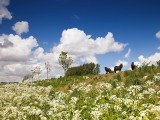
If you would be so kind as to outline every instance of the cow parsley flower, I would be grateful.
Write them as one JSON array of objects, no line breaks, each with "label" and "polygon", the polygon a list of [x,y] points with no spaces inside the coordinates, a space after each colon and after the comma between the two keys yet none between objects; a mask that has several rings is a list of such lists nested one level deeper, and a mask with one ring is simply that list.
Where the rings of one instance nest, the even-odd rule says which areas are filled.
[{"label": "cow parsley flower", "polygon": [[102,114],[102,113],[97,107],[93,107],[95,108],[92,108],[92,110],[90,114],[93,120],[99,120],[99,119]]}]

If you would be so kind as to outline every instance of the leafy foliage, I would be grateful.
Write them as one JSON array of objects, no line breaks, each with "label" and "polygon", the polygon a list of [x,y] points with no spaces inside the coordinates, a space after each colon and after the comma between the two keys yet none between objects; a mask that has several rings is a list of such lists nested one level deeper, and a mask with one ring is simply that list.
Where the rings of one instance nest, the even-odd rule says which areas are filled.
[{"label": "leafy foliage", "polygon": [[100,68],[99,64],[89,63],[85,64],[82,64],[84,65],[69,68],[66,73],[66,76],[83,75],[94,74],[99,74],[100,71],[99,66]]},{"label": "leafy foliage", "polygon": [[62,51],[60,55],[59,56],[59,60],[58,58],[59,62],[60,66],[61,65],[64,70],[64,71],[66,75],[66,72],[73,62],[73,61],[71,57],[68,57],[67,52]]}]

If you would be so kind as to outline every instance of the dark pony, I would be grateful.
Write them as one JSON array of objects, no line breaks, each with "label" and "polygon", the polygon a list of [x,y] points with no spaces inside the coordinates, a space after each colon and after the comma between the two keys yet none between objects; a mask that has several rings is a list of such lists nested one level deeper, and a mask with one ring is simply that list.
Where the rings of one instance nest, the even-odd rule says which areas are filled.
[{"label": "dark pony", "polygon": [[111,73],[112,72],[110,68],[106,67],[105,68],[106,74],[109,73]]},{"label": "dark pony", "polygon": [[115,74],[118,69],[120,72],[123,66],[123,64],[118,65],[120,66],[115,66],[114,69]]},{"label": "dark pony", "polygon": [[135,66],[134,62],[131,63],[131,68],[132,70],[136,69],[136,64]]}]

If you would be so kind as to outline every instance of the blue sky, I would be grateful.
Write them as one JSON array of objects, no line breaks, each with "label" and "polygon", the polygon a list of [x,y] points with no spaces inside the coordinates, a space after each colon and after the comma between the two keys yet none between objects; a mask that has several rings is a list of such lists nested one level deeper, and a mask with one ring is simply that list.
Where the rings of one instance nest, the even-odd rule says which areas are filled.
[{"label": "blue sky", "polygon": [[[58,46],[62,37],[62,32],[65,30],[76,28],[81,31],[83,31],[87,35],[91,35],[91,38],[95,40],[99,37],[105,37],[109,31],[112,33],[115,41],[119,43],[127,44],[122,50],[105,52],[102,54],[94,54],[97,60],[101,67],[101,73],[104,73],[104,66],[113,67],[116,63],[119,60],[128,62],[128,65],[123,69],[128,69],[132,61],[141,61],[142,59],[137,58],[142,55],[147,60],[156,53],[159,53],[159,49],[157,49],[160,45],[159,37],[156,37],[156,33],[158,33],[160,29],[160,0],[33,0],[10,0],[8,6],[5,6],[11,14],[12,19],[3,19],[0,25],[0,35],[5,34],[16,34],[12,28],[16,22],[22,21],[26,21],[29,25],[28,32],[24,33],[19,36],[22,38],[27,38],[32,35],[37,41],[40,47],[44,49],[44,53],[48,53],[53,52],[54,54],[53,47]],[[131,51],[128,58],[124,57],[128,50],[129,48]],[[159,56],[155,58],[159,60]],[[1,3],[4,0],[0,0]],[[34,49],[38,49],[35,46]],[[76,62],[77,64],[82,62]]]}]

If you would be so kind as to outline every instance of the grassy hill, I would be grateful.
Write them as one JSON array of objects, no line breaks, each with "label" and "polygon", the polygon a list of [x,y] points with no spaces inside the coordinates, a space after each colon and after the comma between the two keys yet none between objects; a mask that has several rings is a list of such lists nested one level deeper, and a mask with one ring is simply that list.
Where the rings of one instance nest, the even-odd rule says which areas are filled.
[{"label": "grassy hill", "polygon": [[[153,79],[155,74],[160,73],[160,66],[145,66],[143,67],[142,67],[132,71],[130,70],[123,71],[116,73],[101,74],[97,75],[93,75],[75,76],[70,76],[66,78],[54,78],[43,81],[40,81],[36,82],[36,84],[41,86],[45,86],[45,87],[50,85],[54,87],[53,88],[54,90],[58,90],[65,91],[70,89],[70,86],[80,84],[78,83],[93,84],[97,84],[95,83],[105,81],[111,83],[113,86],[114,82],[113,82],[116,78],[117,82],[122,82],[124,83],[126,87],[132,85],[141,85],[145,83],[145,81]],[[158,82],[157,85],[159,86]]]},{"label": "grassy hill", "polygon": [[0,119],[4,119],[15,120],[19,119],[22,120],[57,120],[61,119],[66,120],[130,120],[160,120],[160,67],[152,66],[144,66],[133,71],[123,71],[118,73],[114,73],[99,75],[75,76],[64,78],[56,78],[48,80],[39,81],[32,83],[20,83],[0,85]]}]

